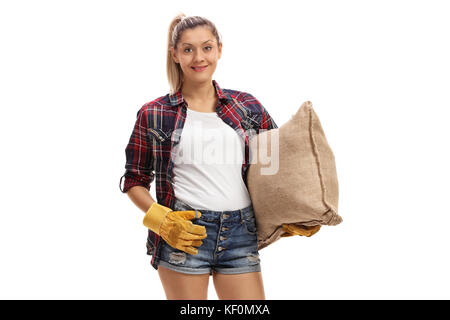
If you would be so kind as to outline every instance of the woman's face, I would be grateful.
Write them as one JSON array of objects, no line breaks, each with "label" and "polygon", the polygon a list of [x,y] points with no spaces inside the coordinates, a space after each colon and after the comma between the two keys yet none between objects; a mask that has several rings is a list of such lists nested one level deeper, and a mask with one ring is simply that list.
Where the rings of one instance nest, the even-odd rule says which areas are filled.
[{"label": "woman's face", "polygon": [[[195,82],[202,82],[209,81],[212,77],[217,65],[217,62],[221,56],[222,45],[218,46],[216,39],[208,28],[209,27],[199,26],[192,29],[188,29],[184,31],[177,45],[177,49],[176,52],[172,46],[171,48],[172,56],[175,62],[180,64],[184,77],[184,81]],[[195,67],[206,67],[204,68],[193,68]]]}]

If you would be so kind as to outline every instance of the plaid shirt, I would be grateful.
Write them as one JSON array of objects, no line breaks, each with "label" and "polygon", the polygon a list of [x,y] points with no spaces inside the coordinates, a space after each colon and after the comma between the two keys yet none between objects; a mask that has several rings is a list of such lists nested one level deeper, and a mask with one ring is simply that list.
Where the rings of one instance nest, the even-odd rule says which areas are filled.
[{"label": "plaid shirt", "polygon": [[[187,105],[180,90],[176,93],[165,95],[143,105],[137,113],[137,118],[128,144],[125,149],[126,158],[125,171],[119,182],[120,189],[124,194],[133,186],[143,186],[150,191],[150,183],[156,178],[156,189],[157,203],[173,209],[175,197],[172,181],[173,171],[172,151],[179,142],[186,117]],[[247,187],[247,170],[249,166],[249,141],[252,136],[259,133],[261,129],[268,130],[278,127],[267,111],[258,100],[249,93],[228,89],[221,89],[216,81],[212,80],[218,99],[216,110],[219,117],[234,129],[245,142],[245,158],[242,167],[242,178]],[[147,254],[152,255],[151,265],[156,269],[159,260],[160,236],[148,229]],[[125,178],[123,190],[122,188],[122,178]]]}]

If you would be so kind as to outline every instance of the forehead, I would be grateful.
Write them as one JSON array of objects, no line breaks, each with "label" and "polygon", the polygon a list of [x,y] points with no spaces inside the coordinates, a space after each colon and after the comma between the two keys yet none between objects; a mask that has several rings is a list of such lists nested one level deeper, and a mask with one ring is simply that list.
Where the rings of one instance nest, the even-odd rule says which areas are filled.
[{"label": "forehead", "polygon": [[199,26],[192,29],[186,29],[182,34],[180,40],[180,44],[187,43],[189,43],[195,45],[199,45],[203,43],[208,40],[213,40],[214,42],[214,36],[208,27],[203,26]]}]

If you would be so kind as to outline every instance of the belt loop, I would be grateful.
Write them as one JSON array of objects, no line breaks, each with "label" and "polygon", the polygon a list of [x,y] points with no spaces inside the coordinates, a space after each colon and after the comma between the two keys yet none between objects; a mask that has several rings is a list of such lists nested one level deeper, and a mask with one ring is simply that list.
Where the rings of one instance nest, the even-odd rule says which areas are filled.
[{"label": "belt loop", "polygon": [[241,219],[240,223],[242,224],[244,221],[244,219],[242,209],[239,209],[240,215],[240,221]]}]

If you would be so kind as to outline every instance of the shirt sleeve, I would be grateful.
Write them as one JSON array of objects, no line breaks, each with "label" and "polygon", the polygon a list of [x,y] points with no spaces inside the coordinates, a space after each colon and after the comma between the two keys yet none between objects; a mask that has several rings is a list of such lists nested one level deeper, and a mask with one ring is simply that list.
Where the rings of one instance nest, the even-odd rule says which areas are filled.
[{"label": "shirt sleeve", "polygon": [[[132,186],[142,186],[150,190],[150,185],[154,178],[154,173],[152,151],[152,140],[148,137],[147,132],[148,125],[147,110],[145,106],[138,111],[136,121],[128,143],[125,149],[126,161],[125,168],[125,172],[120,179],[119,186],[122,193],[126,193]],[[122,179],[125,178],[124,187],[122,190]]]},{"label": "shirt sleeve", "polygon": [[276,123],[264,106],[261,105],[262,111],[262,117],[260,127],[259,129],[264,129],[269,130],[273,129],[278,128],[277,124]]}]

